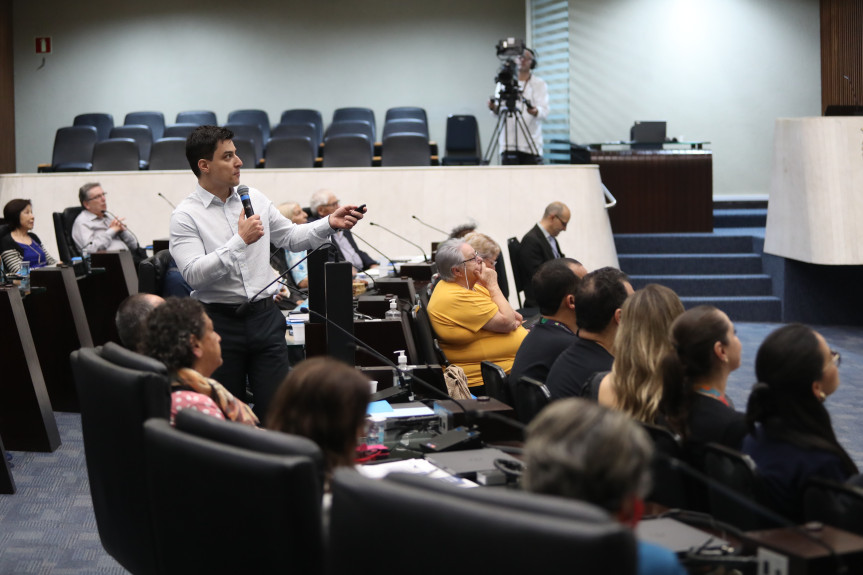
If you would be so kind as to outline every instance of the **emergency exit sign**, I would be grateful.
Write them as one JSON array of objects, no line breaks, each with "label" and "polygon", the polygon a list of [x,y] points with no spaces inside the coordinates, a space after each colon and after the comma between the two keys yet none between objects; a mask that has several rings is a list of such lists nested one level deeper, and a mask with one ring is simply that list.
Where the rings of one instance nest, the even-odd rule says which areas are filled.
[{"label": "emergency exit sign", "polygon": [[36,54],[50,54],[52,50],[51,45],[51,37],[36,37],[35,40]]}]

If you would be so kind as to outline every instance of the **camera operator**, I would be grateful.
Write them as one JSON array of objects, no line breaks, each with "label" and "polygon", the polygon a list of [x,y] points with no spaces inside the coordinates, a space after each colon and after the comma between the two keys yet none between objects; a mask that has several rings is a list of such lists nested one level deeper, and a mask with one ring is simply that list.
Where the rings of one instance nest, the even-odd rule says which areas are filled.
[{"label": "camera operator", "polygon": [[[516,124],[516,119],[511,115],[507,116],[505,129],[501,130],[499,140],[502,164],[542,164],[543,143],[541,122],[547,117],[549,112],[548,89],[545,81],[532,74],[537,65],[536,55],[532,49],[525,47],[523,53],[515,58],[518,66],[518,86],[521,96],[515,103],[516,109],[521,110],[533,147]],[[498,82],[495,92],[495,97],[488,101],[488,108],[497,115],[501,113],[501,106],[506,107],[506,98],[500,98],[504,86]]]}]

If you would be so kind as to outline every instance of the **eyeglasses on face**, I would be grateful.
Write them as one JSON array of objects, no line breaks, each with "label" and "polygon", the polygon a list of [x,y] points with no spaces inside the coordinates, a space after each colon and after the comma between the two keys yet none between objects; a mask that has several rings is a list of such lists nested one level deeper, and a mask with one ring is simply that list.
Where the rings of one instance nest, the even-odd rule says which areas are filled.
[{"label": "eyeglasses on face", "polygon": [[462,261],[463,265],[464,264],[475,261],[480,262],[483,258],[475,251],[474,253],[474,257]]},{"label": "eyeglasses on face", "polygon": [[102,192],[102,193],[95,195],[92,196],[87,199],[87,201],[91,201],[104,198],[107,196],[107,192]]},{"label": "eyeglasses on face", "polygon": [[554,217],[558,219],[562,225],[564,229],[566,229],[568,225],[569,221],[567,220],[563,220],[559,215],[555,214]]}]

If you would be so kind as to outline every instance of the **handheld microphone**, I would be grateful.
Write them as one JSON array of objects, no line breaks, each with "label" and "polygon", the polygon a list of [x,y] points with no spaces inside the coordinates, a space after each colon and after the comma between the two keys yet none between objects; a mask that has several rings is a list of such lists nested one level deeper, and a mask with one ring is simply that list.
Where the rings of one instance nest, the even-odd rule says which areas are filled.
[{"label": "handheld microphone", "polygon": [[423,225],[429,228],[445,235],[445,236],[449,236],[449,233],[448,233],[425,222],[419,218],[415,215],[410,216],[422,225]]},{"label": "handheld microphone", "polygon": [[176,209],[176,205],[172,203],[169,199],[160,192],[157,192],[157,195],[160,197],[172,207],[172,208]]},{"label": "handheld microphone", "polygon": [[360,240],[386,259],[393,266],[393,270],[397,269],[394,261],[388,256],[372,245],[357,234],[352,231],[352,236]]},{"label": "handheld microphone", "polygon": [[309,256],[325,246],[332,246],[333,244],[329,242],[325,242],[307,253],[305,257],[302,258],[284,272],[280,274],[272,281],[259,291],[247,302],[240,305],[235,312],[236,315],[241,316],[247,312],[252,303],[254,303],[261,294],[273,285],[278,282],[300,264],[306,260]]},{"label": "handheld microphone", "polygon": [[250,199],[249,194],[249,190],[248,186],[244,185],[240,185],[236,191],[239,196],[243,206],[246,218],[249,218],[254,215],[254,211]]},{"label": "handheld microphone", "polygon": [[378,224],[374,222],[370,222],[370,226],[380,227],[391,234],[416,247],[421,251],[424,257],[425,263],[429,262],[429,259],[426,253],[421,246],[411,241],[382,225]]}]

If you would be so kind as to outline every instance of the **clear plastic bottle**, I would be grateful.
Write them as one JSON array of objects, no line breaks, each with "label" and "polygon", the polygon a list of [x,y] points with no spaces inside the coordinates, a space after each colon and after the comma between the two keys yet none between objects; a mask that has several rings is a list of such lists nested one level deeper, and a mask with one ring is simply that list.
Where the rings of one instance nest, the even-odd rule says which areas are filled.
[{"label": "clear plastic bottle", "polygon": [[85,274],[89,274],[91,270],[91,259],[89,250],[85,247],[82,251],[82,261]]},{"label": "clear plastic bottle", "polygon": [[21,265],[18,274],[21,279],[20,280],[19,290],[24,294],[29,293],[30,291],[30,262],[25,261],[21,263]]},{"label": "clear plastic bottle", "polygon": [[385,312],[385,319],[390,320],[401,320],[401,312],[397,308],[397,298],[393,298],[390,302],[390,309]]}]

